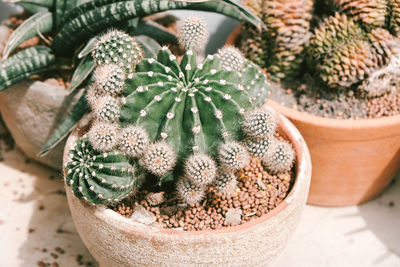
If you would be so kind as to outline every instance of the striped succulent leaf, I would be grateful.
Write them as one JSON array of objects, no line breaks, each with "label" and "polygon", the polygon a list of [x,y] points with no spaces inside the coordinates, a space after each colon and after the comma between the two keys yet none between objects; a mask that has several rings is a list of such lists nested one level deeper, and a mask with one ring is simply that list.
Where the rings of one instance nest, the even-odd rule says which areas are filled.
[{"label": "striped succulent leaf", "polygon": [[63,26],[54,38],[53,45],[54,52],[61,55],[70,53],[76,45],[85,39],[101,30],[117,23],[138,17],[141,17],[172,9],[191,9],[196,10],[211,11],[219,13],[259,26],[260,24],[259,19],[247,12],[243,12],[245,10],[240,3],[229,1],[228,2],[215,0],[204,2],[195,3],[181,2],[173,2],[165,0],[143,0],[131,1],[101,0],[95,0],[78,6],[66,16]]},{"label": "striped succulent leaf", "polygon": [[75,196],[80,199],[84,199],[93,204],[109,204],[113,202],[118,201],[128,196],[140,185],[144,178],[144,173],[137,163],[132,165],[127,157],[121,152],[100,153],[95,151],[91,146],[86,135],[78,140],[74,147],[68,152],[69,161],[66,165],[66,174],[65,178],[67,186],[70,186]]},{"label": "striped succulent leaf", "polygon": [[80,61],[80,62],[74,71],[70,84],[67,90],[71,92],[78,88],[89,76],[93,71],[95,67],[95,64],[93,59],[90,55],[85,57]]},{"label": "striped succulent leaf", "polygon": [[144,57],[146,58],[150,58],[155,57],[157,53],[161,48],[161,46],[153,39],[149,37],[144,35],[139,35],[141,36],[136,36],[136,39],[142,49]]},{"label": "striped succulent leaf", "polygon": [[4,2],[9,2],[18,5],[22,7],[29,12],[34,14],[35,13],[44,11],[49,10],[53,7],[54,0],[4,0]]},{"label": "striped succulent leaf", "polygon": [[0,92],[8,88],[8,87],[33,75],[44,71],[54,67],[55,63],[55,56],[51,52],[50,48],[45,47],[41,46],[36,46],[22,51],[2,62],[0,66]]},{"label": "striped succulent leaf", "polygon": [[3,52],[3,59],[6,59],[10,54],[12,52],[22,43],[27,40],[35,36],[39,33],[46,33],[50,32],[53,28],[53,16],[51,12],[46,11],[42,11],[33,15],[17,28],[12,34],[8,40]]}]

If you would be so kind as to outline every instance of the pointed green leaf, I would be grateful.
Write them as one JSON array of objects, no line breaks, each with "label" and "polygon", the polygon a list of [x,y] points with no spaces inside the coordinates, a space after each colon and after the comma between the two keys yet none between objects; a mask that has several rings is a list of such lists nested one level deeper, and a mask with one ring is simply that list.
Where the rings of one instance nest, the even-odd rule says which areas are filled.
[{"label": "pointed green leaf", "polygon": [[17,48],[20,44],[29,39],[35,36],[39,33],[47,33],[51,31],[53,27],[53,14],[47,11],[43,11],[35,14],[22,23],[12,34],[9,39],[4,49],[3,55],[3,59],[6,59],[13,50]]},{"label": "pointed green leaf", "polygon": [[97,42],[98,42],[98,36],[94,36],[96,37],[91,38],[87,43],[83,49],[79,52],[78,57],[78,58],[82,58],[91,53],[95,47]]},{"label": "pointed green leaf", "polygon": [[136,37],[136,38],[142,49],[144,53],[144,57],[146,58],[150,58],[155,57],[157,53],[161,48],[161,46],[153,39],[143,35],[139,36]]},{"label": "pointed green leaf", "polygon": [[71,82],[67,90],[70,92],[74,91],[79,86],[83,83],[92,72],[95,68],[95,64],[93,58],[89,55],[84,58],[81,61],[78,66],[77,66],[71,79]]}]

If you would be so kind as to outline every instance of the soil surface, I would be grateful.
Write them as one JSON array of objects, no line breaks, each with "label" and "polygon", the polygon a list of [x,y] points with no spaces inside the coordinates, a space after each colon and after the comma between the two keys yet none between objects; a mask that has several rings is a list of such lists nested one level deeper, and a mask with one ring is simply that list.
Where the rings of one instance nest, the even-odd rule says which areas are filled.
[{"label": "soil surface", "polygon": [[178,199],[174,193],[158,192],[144,190],[133,199],[127,199],[112,209],[123,216],[135,220],[148,224],[152,224],[166,228],[171,228],[191,231],[217,229],[242,224],[260,217],[273,209],[277,206],[284,200],[291,188],[294,180],[294,171],[272,175],[265,171],[259,158],[252,158],[250,164],[238,173],[238,184],[235,192],[229,195],[221,193],[211,186],[206,191],[205,197],[200,204],[192,205],[185,205]]},{"label": "soil surface", "polygon": [[368,98],[362,95],[355,90],[349,90],[337,92],[327,89],[310,78],[305,78],[302,82],[296,83],[271,83],[271,99],[284,106],[314,115],[327,118],[344,119],[351,119],[356,120],[360,119],[377,118],[400,114],[400,92],[393,94],[386,94],[380,97]]}]

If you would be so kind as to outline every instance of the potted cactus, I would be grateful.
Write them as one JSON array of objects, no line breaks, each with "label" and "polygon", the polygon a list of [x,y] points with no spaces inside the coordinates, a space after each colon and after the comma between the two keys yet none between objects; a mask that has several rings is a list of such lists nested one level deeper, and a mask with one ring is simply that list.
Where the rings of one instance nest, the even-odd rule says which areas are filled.
[{"label": "potted cactus", "polygon": [[[138,1],[69,1],[59,0],[33,1],[11,1],[33,14],[10,34],[5,21],[0,31],[1,38],[6,44],[2,49],[3,60],[1,64],[0,91],[5,91],[0,96],[1,110],[4,115],[6,123],[17,143],[27,155],[58,169],[61,165],[62,144],[58,146],[58,151],[47,154],[66,137],[77,122],[89,109],[83,100],[87,81],[91,79],[91,75],[95,65],[90,55],[89,55],[98,36],[111,27],[122,29],[130,34],[138,36],[137,40],[141,45],[146,56],[153,56],[159,47],[157,43],[166,44],[176,42],[176,36],[158,24],[145,18],[150,15],[172,9],[189,9],[216,12],[257,25],[260,21],[235,1],[210,1],[202,2],[142,0]],[[40,37],[41,43],[18,52],[19,45],[33,37]],[[46,78],[54,78],[57,72],[62,74],[67,88],[63,85],[59,86],[55,80]],[[26,79],[37,74],[41,75],[36,83]],[[41,156],[48,155],[42,159],[36,155],[40,152]]]},{"label": "potted cactus", "polygon": [[[92,112],[80,122],[67,141],[64,158],[64,172],[68,201],[77,230],[94,257],[104,266],[172,265],[176,266],[199,265],[268,265],[276,259],[296,226],[307,196],[311,170],[309,155],[303,139],[289,121],[263,105],[269,93],[269,84],[264,73],[253,62],[247,61],[235,47],[224,47],[216,54],[204,58],[197,53],[204,45],[207,35],[204,20],[192,16],[179,25],[179,43],[185,51],[180,59],[164,46],[154,58],[141,59],[139,46],[134,39],[123,33],[114,31],[102,37],[92,53],[96,64],[95,79],[87,95]],[[120,53],[114,53],[111,44],[115,44]],[[120,38],[121,42],[115,42],[115,38]]]},{"label": "potted cactus", "polygon": [[313,175],[308,202],[315,205],[335,206],[360,204],[371,199],[384,190],[400,167],[399,147],[400,129],[398,71],[398,4],[394,1],[306,1],[300,0],[282,1],[278,0],[262,1],[252,0],[247,3],[265,23],[267,30],[261,32],[250,25],[239,26],[227,41],[237,45],[246,56],[264,68],[275,88],[270,105],[288,117],[301,131],[310,148],[313,164]]}]

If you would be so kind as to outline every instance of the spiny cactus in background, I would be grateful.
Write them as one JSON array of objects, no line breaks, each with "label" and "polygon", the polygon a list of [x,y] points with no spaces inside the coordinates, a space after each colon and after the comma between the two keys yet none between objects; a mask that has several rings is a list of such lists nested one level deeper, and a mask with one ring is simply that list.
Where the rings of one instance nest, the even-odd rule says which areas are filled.
[{"label": "spiny cactus in background", "polygon": [[[254,64],[240,56],[237,50],[230,47],[223,48],[215,55],[210,55],[198,63],[197,51],[202,49],[189,42],[189,34],[196,44],[202,43],[207,34],[203,32],[206,28],[202,20],[191,18],[181,24],[179,35],[186,50],[180,62],[166,47],[162,48],[155,58],[142,59],[136,66],[136,72],[125,76],[123,91],[118,95],[102,90],[108,98],[122,99],[119,123],[104,122],[99,118],[104,115],[96,111],[97,103],[104,99],[101,95],[94,106],[95,119],[92,127],[89,131],[89,141],[95,150],[106,151],[110,149],[118,149],[130,157],[132,162],[136,162],[146,171],[158,177],[160,186],[166,182],[174,182],[179,195],[187,204],[198,203],[204,197],[206,186],[213,185],[224,193],[233,192],[236,186],[235,172],[249,164],[250,154],[245,144],[249,138],[257,137],[264,144],[269,142],[262,139],[271,138],[277,126],[273,115],[268,112],[257,108],[265,102],[268,95],[269,85],[263,72]],[[94,85],[100,83],[95,80]]]},{"label": "spiny cactus in background", "polygon": [[264,1],[258,0],[251,0],[246,2],[254,12],[259,16],[266,26],[266,30],[261,32],[249,26],[245,26],[240,47],[246,56],[261,66],[266,68],[272,79],[277,80],[287,78],[292,78],[298,75],[300,65],[303,60],[303,53],[309,37],[310,21],[312,17],[311,13],[313,2],[309,0],[268,0]]},{"label": "spiny cactus in background", "polygon": [[389,10],[387,6],[387,0],[337,0],[339,7],[349,16],[353,17],[354,20],[362,22],[365,26],[372,27],[384,27],[385,25],[386,17]]},{"label": "spiny cactus in background", "polygon": [[68,154],[69,161],[65,165],[67,172],[65,177],[67,185],[71,187],[73,192],[76,197],[85,199],[89,202],[96,204],[109,204],[120,200],[132,194],[139,184],[141,184],[144,178],[144,173],[138,164],[131,164],[129,158],[122,153],[118,152],[103,153],[97,152],[92,147],[86,135],[78,140]]},{"label": "spiny cactus in background", "polygon": [[314,35],[311,39],[308,49],[309,60],[308,60],[310,67],[314,69],[321,79],[328,85],[333,88],[347,87],[366,78],[371,72],[387,63],[391,55],[396,52],[396,41],[385,29],[379,28],[373,30],[369,33],[363,29],[352,19],[343,14],[336,13],[335,15],[328,18],[316,29]]},{"label": "spiny cactus in background", "polygon": [[182,49],[196,51],[198,52],[199,49],[203,48],[208,37],[208,32],[204,20],[201,18],[196,17],[192,17],[180,22],[178,33],[178,40],[180,45]]},{"label": "spiny cactus in background", "polygon": [[[143,53],[141,48],[137,41],[131,36],[121,31],[115,30],[110,30],[107,34],[103,35],[97,43],[92,53],[94,59],[97,66],[102,66],[112,64],[114,64],[121,68],[125,70],[127,74],[133,73],[134,69],[137,64],[143,57]],[[124,77],[118,77],[119,80]],[[112,69],[112,66],[107,67]],[[114,81],[109,80],[110,83]]]},{"label": "spiny cactus in background", "polygon": [[291,144],[286,141],[282,140],[277,140],[275,139],[272,143],[271,147],[268,151],[266,155],[262,160],[263,166],[273,173],[283,172],[288,171],[292,168],[295,157],[295,153],[293,148]]}]

